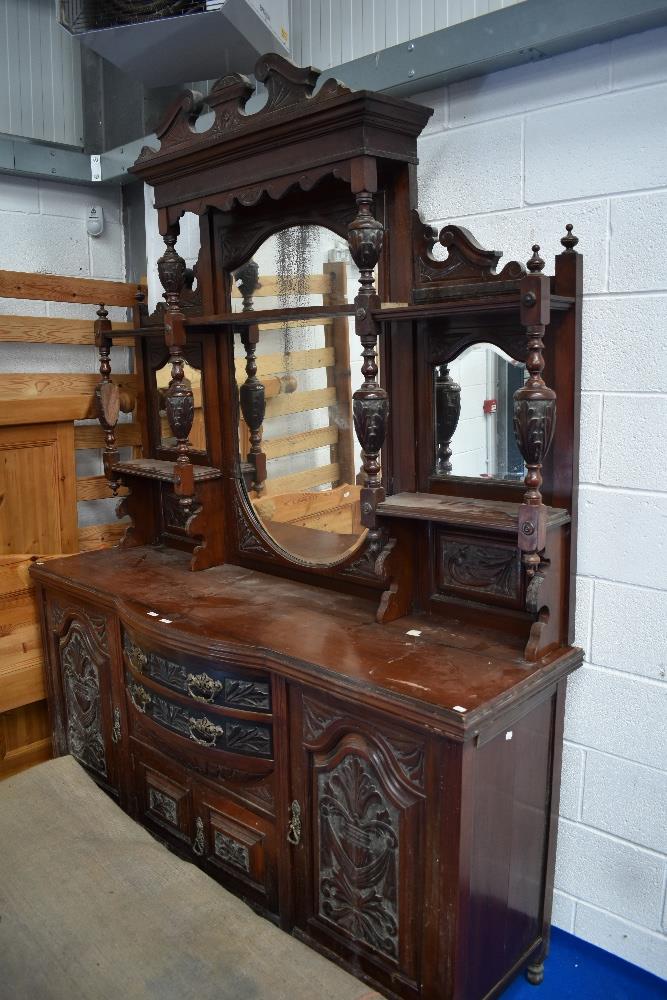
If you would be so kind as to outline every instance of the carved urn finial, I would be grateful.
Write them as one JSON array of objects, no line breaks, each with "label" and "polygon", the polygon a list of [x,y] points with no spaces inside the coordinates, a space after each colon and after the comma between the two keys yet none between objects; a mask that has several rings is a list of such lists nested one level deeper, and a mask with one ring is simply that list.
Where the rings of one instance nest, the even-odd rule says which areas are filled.
[{"label": "carved urn finial", "polygon": [[560,242],[567,252],[573,252],[580,239],[573,234],[573,224],[569,223],[566,226],[566,236],[561,238]]},{"label": "carved urn finial", "polygon": [[527,262],[527,268],[532,273],[539,273],[545,268],[545,262],[539,255],[540,246],[537,244],[532,245],[532,256]]},{"label": "carved urn finial", "polygon": [[259,279],[259,267],[256,261],[251,259],[235,271],[233,275],[234,280],[241,294],[242,300],[243,311],[253,311],[254,307],[254,294],[261,286]]}]

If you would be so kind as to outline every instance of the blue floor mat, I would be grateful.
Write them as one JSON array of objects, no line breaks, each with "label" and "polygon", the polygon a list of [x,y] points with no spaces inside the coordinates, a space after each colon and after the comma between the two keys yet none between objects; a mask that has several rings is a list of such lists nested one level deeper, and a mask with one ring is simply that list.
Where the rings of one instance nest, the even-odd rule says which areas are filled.
[{"label": "blue floor mat", "polygon": [[561,930],[553,929],[552,933],[550,954],[545,964],[545,975],[543,983],[537,987],[529,985],[522,973],[502,995],[502,1000],[667,1000],[667,983],[609,953],[591,945]]}]

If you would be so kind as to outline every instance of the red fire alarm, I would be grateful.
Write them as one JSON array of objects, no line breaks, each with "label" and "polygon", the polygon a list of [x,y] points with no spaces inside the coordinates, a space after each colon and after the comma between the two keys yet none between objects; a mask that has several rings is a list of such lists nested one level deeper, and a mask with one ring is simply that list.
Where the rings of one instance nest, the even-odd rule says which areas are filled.
[{"label": "red fire alarm", "polygon": [[497,399],[486,399],[483,403],[483,412],[486,414],[492,414],[497,412]]}]

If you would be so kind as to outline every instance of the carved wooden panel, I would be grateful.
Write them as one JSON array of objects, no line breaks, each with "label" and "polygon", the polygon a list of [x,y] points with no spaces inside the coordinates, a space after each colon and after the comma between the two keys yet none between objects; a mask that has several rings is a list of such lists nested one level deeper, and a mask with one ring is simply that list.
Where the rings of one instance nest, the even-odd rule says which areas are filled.
[{"label": "carved wooden panel", "polygon": [[516,546],[491,544],[484,540],[477,541],[472,538],[453,536],[441,531],[436,534],[436,586],[442,593],[463,596],[495,597],[498,602],[511,606],[519,606],[521,589],[521,565],[520,552]]},{"label": "carved wooden panel", "polygon": [[108,778],[107,752],[104,740],[100,677],[100,668],[107,665],[107,659],[93,628],[85,624],[83,620],[74,620],[60,642],[60,659],[66,715],[66,738],[69,752],[81,763],[102,777]]},{"label": "carved wooden panel", "polygon": [[419,930],[421,918],[417,901],[421,890],[423,852],[421,843],[425,748],[417,735],[351,716],[304,693],[300,718],[304,747],[295,775],[301,782],[297,805],[303,804],[299,836],[305,850],[296,849],[293,856],[309,889],[298,904],[297,923],[323,945],[359,958],[366,973],[370,969],[389,989],[398,969],[405,979],[416,983],[419,960]]},{"label": "carved wooden panel", "polygon": [[377,774],[369,763],[360,756],[349,754],[330,770],[318,774],[317,789],[319,829],[318,886],[318,913],[353,939],[394,960],[398,958],[399,900],[398,891],[400,859],[399,844],[399,812],[387,796]]}]

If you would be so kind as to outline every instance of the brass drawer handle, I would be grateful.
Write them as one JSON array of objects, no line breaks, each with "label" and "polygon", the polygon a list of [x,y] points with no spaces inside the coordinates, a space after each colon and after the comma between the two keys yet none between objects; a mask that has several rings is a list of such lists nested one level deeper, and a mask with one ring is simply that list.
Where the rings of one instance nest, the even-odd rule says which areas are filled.
[{"label": "brass drawer handle", "polygon": [[131,699],[136,709],[143,714],[145,714],[147,706],[152,702],[152,698],[149,692],[139,684],[131,683],[129,686],[129,691]]},{"label": "brass drawer handle", "polygon": [[203,822],[201,818],[197,816],[196,823],[196,832],[194,840],[192,844],[192,849],[194,854],[200,857],[203,856],[205,849],[204,833]]},{"label": "brass drawer handle", "polygon": [[188,717],[189,737],[198,744],[207,747],[211,747],[215,746],[218,735],[224,735],[224,731],[221,727],[217,726],[205,717],[200,718]]},{"label": "brass drawer handle", "polygon": [[204,673],[199,674],[188,674],[186,680],[188,693],[195,699],[207,703],[211,703],[222,689],[222,683],[209,677]]},{"label": "brass drawer handle", "polygon": [[301,838],[301,809],[298,801],[294,800],[291,805],[289,826],[288,828],[287,839],[289,843],[295,846],[299,845]]},{"label": "brass drawer handle", "polygon": [[113,710],[113,718],[111,736],[112,742],[116,744],[120,742],[122,734],[121,725],[121,716],[119,707],[115,707]]}]

